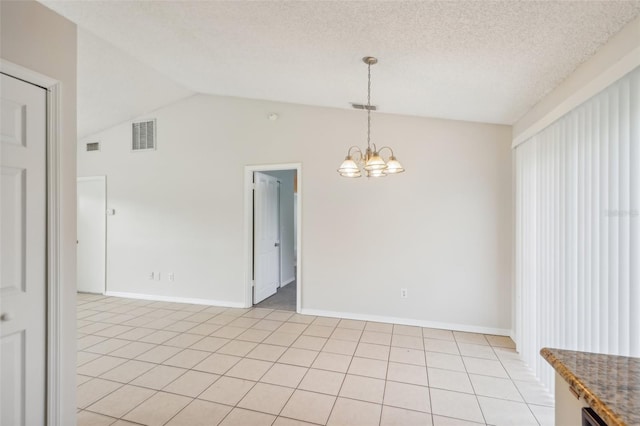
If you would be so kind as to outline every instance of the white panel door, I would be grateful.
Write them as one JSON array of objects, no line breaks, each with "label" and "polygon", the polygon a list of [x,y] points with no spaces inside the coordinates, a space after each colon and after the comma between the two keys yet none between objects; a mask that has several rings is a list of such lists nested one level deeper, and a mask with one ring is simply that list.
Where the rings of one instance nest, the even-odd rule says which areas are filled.
[{"label": "white panel door", "polygon": [[46,308],[46,93],[43,89],[5,75],[0,75],[0,240],[0,424],[13,426],[26,425],[43,425],[45,420]]},{"label": "white panel door", "polygon": [[94,177],[79,177],[77,183],[77,289],[82,292],[104,294],[105,290],[106,266],[106,176],[96,176]]},{"label": "white panel door", "polygon": [[278,182],[276,178],[256,171],[254,177],[255,188],[254,195],[254,272],[255,276],[254,305],[276,293],[279,283],[280,270],[279,247],[279,229]]}]

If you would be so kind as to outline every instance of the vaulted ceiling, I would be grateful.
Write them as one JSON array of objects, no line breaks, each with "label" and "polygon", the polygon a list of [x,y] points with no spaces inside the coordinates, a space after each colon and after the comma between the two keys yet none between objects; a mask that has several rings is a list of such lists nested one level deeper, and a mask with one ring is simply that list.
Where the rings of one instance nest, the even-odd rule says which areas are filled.
[{"label": "vaulted ceiling", "polygon": [[41,0],[46,5],[79,25],[79,132],[82,137],[197,92],[350,109],[350,102],[366,103],[366,67],[360,58],[369,55],[378,57],[379,63],[372,68],[372,101],[383,112],[506,124],[512,124],[628,23],[640,14],[640,0],[620,1],[216,1],[65,1]]}]

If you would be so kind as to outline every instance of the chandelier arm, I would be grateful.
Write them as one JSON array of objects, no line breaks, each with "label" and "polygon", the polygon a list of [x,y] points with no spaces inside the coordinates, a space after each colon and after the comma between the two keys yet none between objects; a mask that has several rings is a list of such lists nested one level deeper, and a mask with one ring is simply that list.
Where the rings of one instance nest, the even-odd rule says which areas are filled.
[{"label": "chandelier arm", "polygon": [[389,146],[385,146],[381,148],[378,151],[379,155],[384,149],[388,149],[391,153],[391,157],[395,156],[394,155],[394,151],[393,153],[392,147],[391,149]]},{"label": "chandelier arm", "polygon": [[356,150],[355,151],[359,156],[359,157],[358,161],[362,159],[363,158],[363,154],[359,147],[354,145],[355,146],[351,146],[348,151],[348,156],[353,156],[352,151]]}]

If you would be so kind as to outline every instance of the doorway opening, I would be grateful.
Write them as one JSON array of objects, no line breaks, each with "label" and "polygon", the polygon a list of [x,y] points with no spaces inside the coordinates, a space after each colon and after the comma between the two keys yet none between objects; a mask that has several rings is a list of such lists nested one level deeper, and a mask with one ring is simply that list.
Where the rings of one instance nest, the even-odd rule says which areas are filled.
[{"label": "doorway opening", "polygon": [[301,270],[300,266],[301,252],[301,213],[301,163],[293,164],[245,166],[245,207],[246,261],[245,306],[294,311],[299,312],[301,307]]}]

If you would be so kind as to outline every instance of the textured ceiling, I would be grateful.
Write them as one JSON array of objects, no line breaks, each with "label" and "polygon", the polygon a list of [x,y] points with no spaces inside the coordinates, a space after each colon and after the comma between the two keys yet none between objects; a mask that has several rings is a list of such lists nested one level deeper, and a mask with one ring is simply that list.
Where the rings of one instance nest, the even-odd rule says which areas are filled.
[{"label": "textured ceiling", "polygon": [[78,110],[77,114],[78,134],[80,138],[133,118],[193,94],[193,92],[186,89],[160,73],[99,38],[80,28],[78,32]]},{"label": "textured ceiling", "polygon": [[[352,102],[366,102],[366,66],[360,61],[365,54],[379,57],[379,64],[372,68],[372,102],[385,112],[507,124],[513,123],[640,12],[640,1],[609,1],[264,1],[42,1],[51,8],[122,51],[89,48],[85,45],[99,41],[81,33],[79,54],[80,104],[89,111],[107,114],[114,104],[124,109],[137,102],[130,94],[144,92],[164,101],[197,92],[345,108]],[[143,89],[131,92],[133,83],[145,85]],[[103,102],[109,106],[94,110],[95,102]],[[143,68],[155,70],[147,80]],[[156,91],[173,92],[161,96]]]}]

